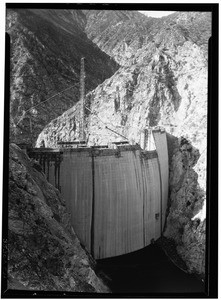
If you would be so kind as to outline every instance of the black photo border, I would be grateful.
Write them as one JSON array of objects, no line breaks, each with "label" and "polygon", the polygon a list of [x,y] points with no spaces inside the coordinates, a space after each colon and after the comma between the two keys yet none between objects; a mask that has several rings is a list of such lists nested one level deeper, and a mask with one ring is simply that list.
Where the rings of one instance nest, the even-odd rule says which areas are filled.
[{"label": "black photo border", "polygon": [[9,168],[8,164],[9,160],[9,109],[10,87],[10,62],[9,51],[10,43],[8,35],[6,33],[5,46],[5,82],[4,119],[3,162],[3,184],[2,219],[2,254],[1,287],[1,297],[4,298],[217,298],[218,296],[218,49],[219,5],[215,3],[199,4],[182,4],[160,3],[155,4],[133,3],[105,3],[101,4],[95,3],[6,3],[6,9],[11,8],[26,9],[24,8],[61,9],[83,9],[126,10],[135,10],[140,11],[144,10],[189,11],[206,11],[212,13],[212,36],[209,41],[209,63],[208,72],[209,76],[208,83],[208,113],[207,158],[207,198],[206,253],[206,268],[205,293],[194,294],[190,293],[180,294],[131,294],[127,293],[123,294],[94,294],[65,292],[31,291],[11,290],[7,289],[7,244],[8,222],[8,178]]}]

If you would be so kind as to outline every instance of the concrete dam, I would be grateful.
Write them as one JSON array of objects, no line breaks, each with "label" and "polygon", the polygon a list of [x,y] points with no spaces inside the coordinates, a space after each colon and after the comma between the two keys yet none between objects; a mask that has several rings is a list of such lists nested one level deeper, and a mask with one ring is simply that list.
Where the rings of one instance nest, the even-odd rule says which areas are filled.
[{"label": "concrete dam", "polygon": [[95,259],[101,259],[129,253],[143,248],[160,237],[164,226],[168,195],[168,180],[169,174],[166,132],[160,129],[152,131],[155,143],[156,150],[148,151],[143,149],[138,145],[127,145],[117,146],[116,149],[92,147],[66,148],[57,149],[35,148],[28,151],[29,156],[39,161],[49,182],[59,189],[66,202],[67,209],[71,215],[71,223],[82,245],[92,254]]}]

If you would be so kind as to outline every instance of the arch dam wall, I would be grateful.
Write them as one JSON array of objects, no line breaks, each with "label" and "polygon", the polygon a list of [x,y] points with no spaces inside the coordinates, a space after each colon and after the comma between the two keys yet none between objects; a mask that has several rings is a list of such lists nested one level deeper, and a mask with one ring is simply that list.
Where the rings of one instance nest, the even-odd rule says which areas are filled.
[{"label": "arch dam wall", "polygon": [[47,177],[48,181],[58,188],[66,201],[67,208],[71,214],[72,225],[81,242],[96,259],[100,259],[124,254],[141,249],[160,237],[164,226],[168,194],[168,157],[166,135],[165,131],[155,130],[153,134],[156,147],[155,151],[144,151],[137,145],[120,146],[116,149],[81,148],[56,150],[37,148],[30,150],[29,156],[39,160]]}]

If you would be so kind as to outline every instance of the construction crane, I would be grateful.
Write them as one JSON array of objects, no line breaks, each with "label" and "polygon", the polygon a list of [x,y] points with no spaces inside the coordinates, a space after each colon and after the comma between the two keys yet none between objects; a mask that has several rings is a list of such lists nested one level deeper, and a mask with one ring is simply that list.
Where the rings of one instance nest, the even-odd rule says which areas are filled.
[{"label": "construction crane", "polygon": [[79,139],[84,141],[85,139],[85,110],[84,112],[85,106],[85,70],[84,57],[82,57],[81,60],[80,78],[80,95],[81,111],[80,128],[80,132]]}]

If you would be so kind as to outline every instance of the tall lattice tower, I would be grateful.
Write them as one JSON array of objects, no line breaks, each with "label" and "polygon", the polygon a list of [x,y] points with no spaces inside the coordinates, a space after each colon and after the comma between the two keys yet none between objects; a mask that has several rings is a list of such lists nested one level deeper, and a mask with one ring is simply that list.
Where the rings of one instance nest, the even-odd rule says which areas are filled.
[{"label": "tall lattice tower", "polygon": [[82,57],[81,60],[80,81],[80,94],[81,112],[80,129],[80,137],[79,135],[80,140],[85,140],[85,68],[84,57]]}]

